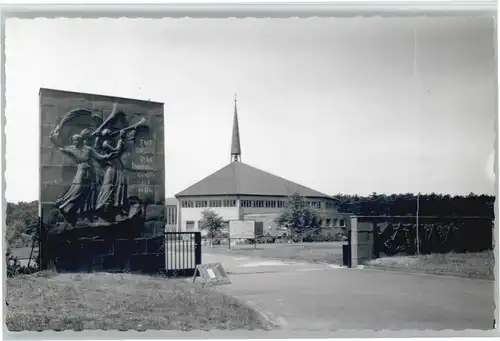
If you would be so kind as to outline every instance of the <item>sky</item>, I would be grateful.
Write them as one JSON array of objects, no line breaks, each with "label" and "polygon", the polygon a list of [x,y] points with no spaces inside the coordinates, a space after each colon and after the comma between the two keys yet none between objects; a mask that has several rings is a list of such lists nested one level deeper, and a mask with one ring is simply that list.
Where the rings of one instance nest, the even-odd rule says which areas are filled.
[{"label": "sky", "polygon": [[496,71],[494,21],[488,18],[393,18],[228,19],[61,19],[7,19],[5,28],[6,82],[6,199],[10,202],[38,200],[39,182],[39,131],[38,92],[41,87],[156,101],[165,103],[166,194],[169,198],[226,165],[230,159],[231,133],[235,92],[237,96],[243,162],[328,194],[413,193],[494,194],[494,153],[496,109]]}]

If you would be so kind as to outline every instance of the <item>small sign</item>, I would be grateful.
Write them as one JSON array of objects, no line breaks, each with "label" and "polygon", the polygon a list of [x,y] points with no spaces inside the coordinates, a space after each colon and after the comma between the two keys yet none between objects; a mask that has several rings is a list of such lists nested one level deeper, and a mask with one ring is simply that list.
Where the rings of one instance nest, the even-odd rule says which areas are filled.
[{"label": "small sign", "polygon": [[207,269],[207,272],[211,279],[214,278],[216,278],[216,276],[213,270],[211,269]]},{"label": "small sign", "polygon": [[230,284],[231,282],[221,264],[222,263],[209,263],[205,264],[197,265],[193,277],[193,284],[195,281],[198,272],[203,280],[202,286],[215,286],[219,285]]}]

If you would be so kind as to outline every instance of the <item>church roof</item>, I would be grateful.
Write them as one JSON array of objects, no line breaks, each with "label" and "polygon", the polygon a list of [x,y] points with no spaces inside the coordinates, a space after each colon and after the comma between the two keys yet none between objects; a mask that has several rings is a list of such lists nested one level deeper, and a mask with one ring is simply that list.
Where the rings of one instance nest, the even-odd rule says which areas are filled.
[{"label": "church roof", "polygon": [[231,163],[181,192],[175,197],[195,196],[228,195],[244,195],[267,196],[289,196],[296,193],[306,197],[325,198],[332,198],[328,195],[309,188],[240,162],[231,162]]}]

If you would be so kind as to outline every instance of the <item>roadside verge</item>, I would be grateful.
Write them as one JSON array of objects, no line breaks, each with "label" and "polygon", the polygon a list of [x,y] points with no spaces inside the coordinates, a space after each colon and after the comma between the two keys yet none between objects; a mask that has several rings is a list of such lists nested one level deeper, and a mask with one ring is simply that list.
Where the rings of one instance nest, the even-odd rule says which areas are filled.
[{"label": "roadside verge", "polygon": [[364,268],[368,269],[405,272],[412,273],[429,274],[433,275],[454,277],[489,280],[495,280],[494,272],[495,262],[493,251],[485,251],[478,253],[457,253],[437,254],[413,256],[400,256],[379,258],[370,261],[364,264]]}]

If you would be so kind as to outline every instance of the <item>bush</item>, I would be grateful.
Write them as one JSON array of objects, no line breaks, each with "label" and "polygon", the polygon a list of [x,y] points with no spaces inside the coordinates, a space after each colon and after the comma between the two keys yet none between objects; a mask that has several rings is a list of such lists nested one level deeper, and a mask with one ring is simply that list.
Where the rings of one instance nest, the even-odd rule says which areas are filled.
[{"label": "bush", "polygon": [[277,238],[273,236],[268,233],[266,236],[263,236],[258,239],[258,243],[264,243],[268,244],[275,243],[276,239]]},{"label": "bush", "polygon": [[16,257],[11,254],[11,253],[9,249],[6,253],[7,272],[7,276],[9,277],[13,277],[19,274],[20,272],[21,265],[19,261]]},{"label": "bush", "polygon": [[33,260],[33,266],[30,265],[30,267],[24,266],[20,263],[17,257],[16,257],[8,250],[6,253],[7,273],[7,277],[11,278],[19,275],[30,274],[34,273],[38,271],[38,269],[36,266],[35,260]]}]

